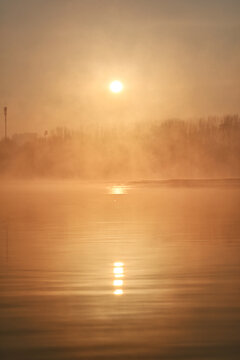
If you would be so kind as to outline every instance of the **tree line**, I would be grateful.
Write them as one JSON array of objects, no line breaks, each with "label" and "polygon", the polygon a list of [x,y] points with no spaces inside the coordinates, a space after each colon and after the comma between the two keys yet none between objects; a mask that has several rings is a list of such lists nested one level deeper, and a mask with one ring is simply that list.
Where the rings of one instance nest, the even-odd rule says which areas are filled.
[{"label": "tree line", "polygon": [[211,118],[191,121],[174,119],[166,121],[153,120],[129,125],[123,124],[102,125],[99,123],[82,125],[79,129],[74,131],[64,128],[58,128],[43,136],[39,136],[32,140],[19,144],[13,139],[1,140],[0,145],[0,177],[27,178],[43,177],[92,179],[100,180],[118,178],[128,179],[181,178],[230,178],[240,177],[240,119],[238,115],[232,115],[221,118]]}]

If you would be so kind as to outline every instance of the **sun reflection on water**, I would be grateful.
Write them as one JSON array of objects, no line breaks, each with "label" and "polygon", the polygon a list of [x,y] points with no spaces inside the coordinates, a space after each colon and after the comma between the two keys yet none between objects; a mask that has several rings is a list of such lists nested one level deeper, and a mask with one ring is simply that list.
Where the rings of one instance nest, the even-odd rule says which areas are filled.
[{"label": "sun reflection on water", "polygon": [[123,293],[123,288],[122,290],[123,283],[124,283],[122,279],[119,279],[119,277],[124,277],[124,263],[122,262],[115,262],[113,265],[113,273],[114,275],[113,286],[118,288],[113,290],[114,295],[122,295]]},{"label": "sun reflection on water", "polygon": [[120,267],[124,266],[124,263],[120,262],[115,262],[114,265],[114,267]]},{"label": "sun reflection on water", "polygon": [[123,290],[121,289],[116,289],[114,292],[115,295],[122,295],[123,294]]},{"label": "sun reflection on water", "polygon": [[111,186],[108,190],[108,193],[112,195],[122,195],[127,194],[127,190],[128,190],[127,186],[123,185],[115,185]]},{"label": "sun reflection on water", "polygon": [[124,272],[123,267],[114,267],[114,271],[113,269],[114,274],[123,274]]},{"label": "sun reflection on water", "polygon": [[123,284],[123,280],[116,279],[113,281],[113,285],[116,286],[122,286]]}]

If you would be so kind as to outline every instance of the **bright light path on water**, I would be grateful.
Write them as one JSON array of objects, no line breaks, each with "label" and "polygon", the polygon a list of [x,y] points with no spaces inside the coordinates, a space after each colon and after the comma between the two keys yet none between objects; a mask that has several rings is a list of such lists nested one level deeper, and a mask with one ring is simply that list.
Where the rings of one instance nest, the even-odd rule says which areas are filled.
[{"label": "bright light path on water", "polygon": [[113,267],[114,278],[113,282],[113,286],[118,288],[113,290],[114,295],[121,295],[123,294],[123,290],[122,288],[123,284],[123,280],[118,278],[124,276],[124,263],[119,261],[118,262],[114,262]]},{"label": "bright light path on water", "polygon": [[114,265],[114,267],[120,267],[124,266],[124,263],[120,262],[115,262]]},{"label": "bright light path on water", "polygon": [[113,282],[113,285],[116,286],[122,286],[123,284],[123,280],[117,279],[116,278]]},{"label": "bright light path on water", "polygon": [[123,294],[123,290],[121,289],[116,289],[114,292],[115,295],[122,295]]},{"label": "bright light path on water", "polygon": [[124,271],[122,267],[115,267],[113,271],[114,271],[114,274],[123,274]]},{"label": "bright light path on water", "polygon": [[108,192],[110,193],[108,194],[117,195],[122,195],[127,194],[127,192],[128,188],[124,185],[114,185],[110,187]]}]

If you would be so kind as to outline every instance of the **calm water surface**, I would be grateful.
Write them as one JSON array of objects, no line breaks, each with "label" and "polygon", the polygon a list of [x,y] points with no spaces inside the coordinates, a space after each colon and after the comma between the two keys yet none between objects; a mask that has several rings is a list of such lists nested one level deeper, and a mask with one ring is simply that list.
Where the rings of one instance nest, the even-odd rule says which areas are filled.
[{"label": "calm water surface", "polygon": [[0,359],[8,360],[147,359],[196,359],[200,360],[225,359],[240,359],[240,189],[218,188],[134,188],[128,189],[108,188],[104,185],[96,187],[51,186],[4,189],[0,191]]}]

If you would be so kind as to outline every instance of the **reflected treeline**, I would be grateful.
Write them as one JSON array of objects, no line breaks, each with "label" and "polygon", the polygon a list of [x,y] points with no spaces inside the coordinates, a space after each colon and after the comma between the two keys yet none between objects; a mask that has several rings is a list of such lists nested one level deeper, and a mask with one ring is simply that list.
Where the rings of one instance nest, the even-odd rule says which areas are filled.
[{"label": "reflected treeline", "polygon": [[179,120],[159,121],[152,121],[129,125],[117,124],[112,125],[88,124],[82,125],[80,130],[75,131],[59,128],[49,134],[46,134],[20,144],[13,139],[4,140],[0,142],[0,176],[29,177],[50,177],[96,179],[104,179],[120,177],[127,178],[170,178],[189,177],[193,178],[206,177],[240,177],[240,164],[239,160],[240,148],[240,119],[238,115],[221,118],[210,118],[206,120],[199,120],[183,121]]}]

